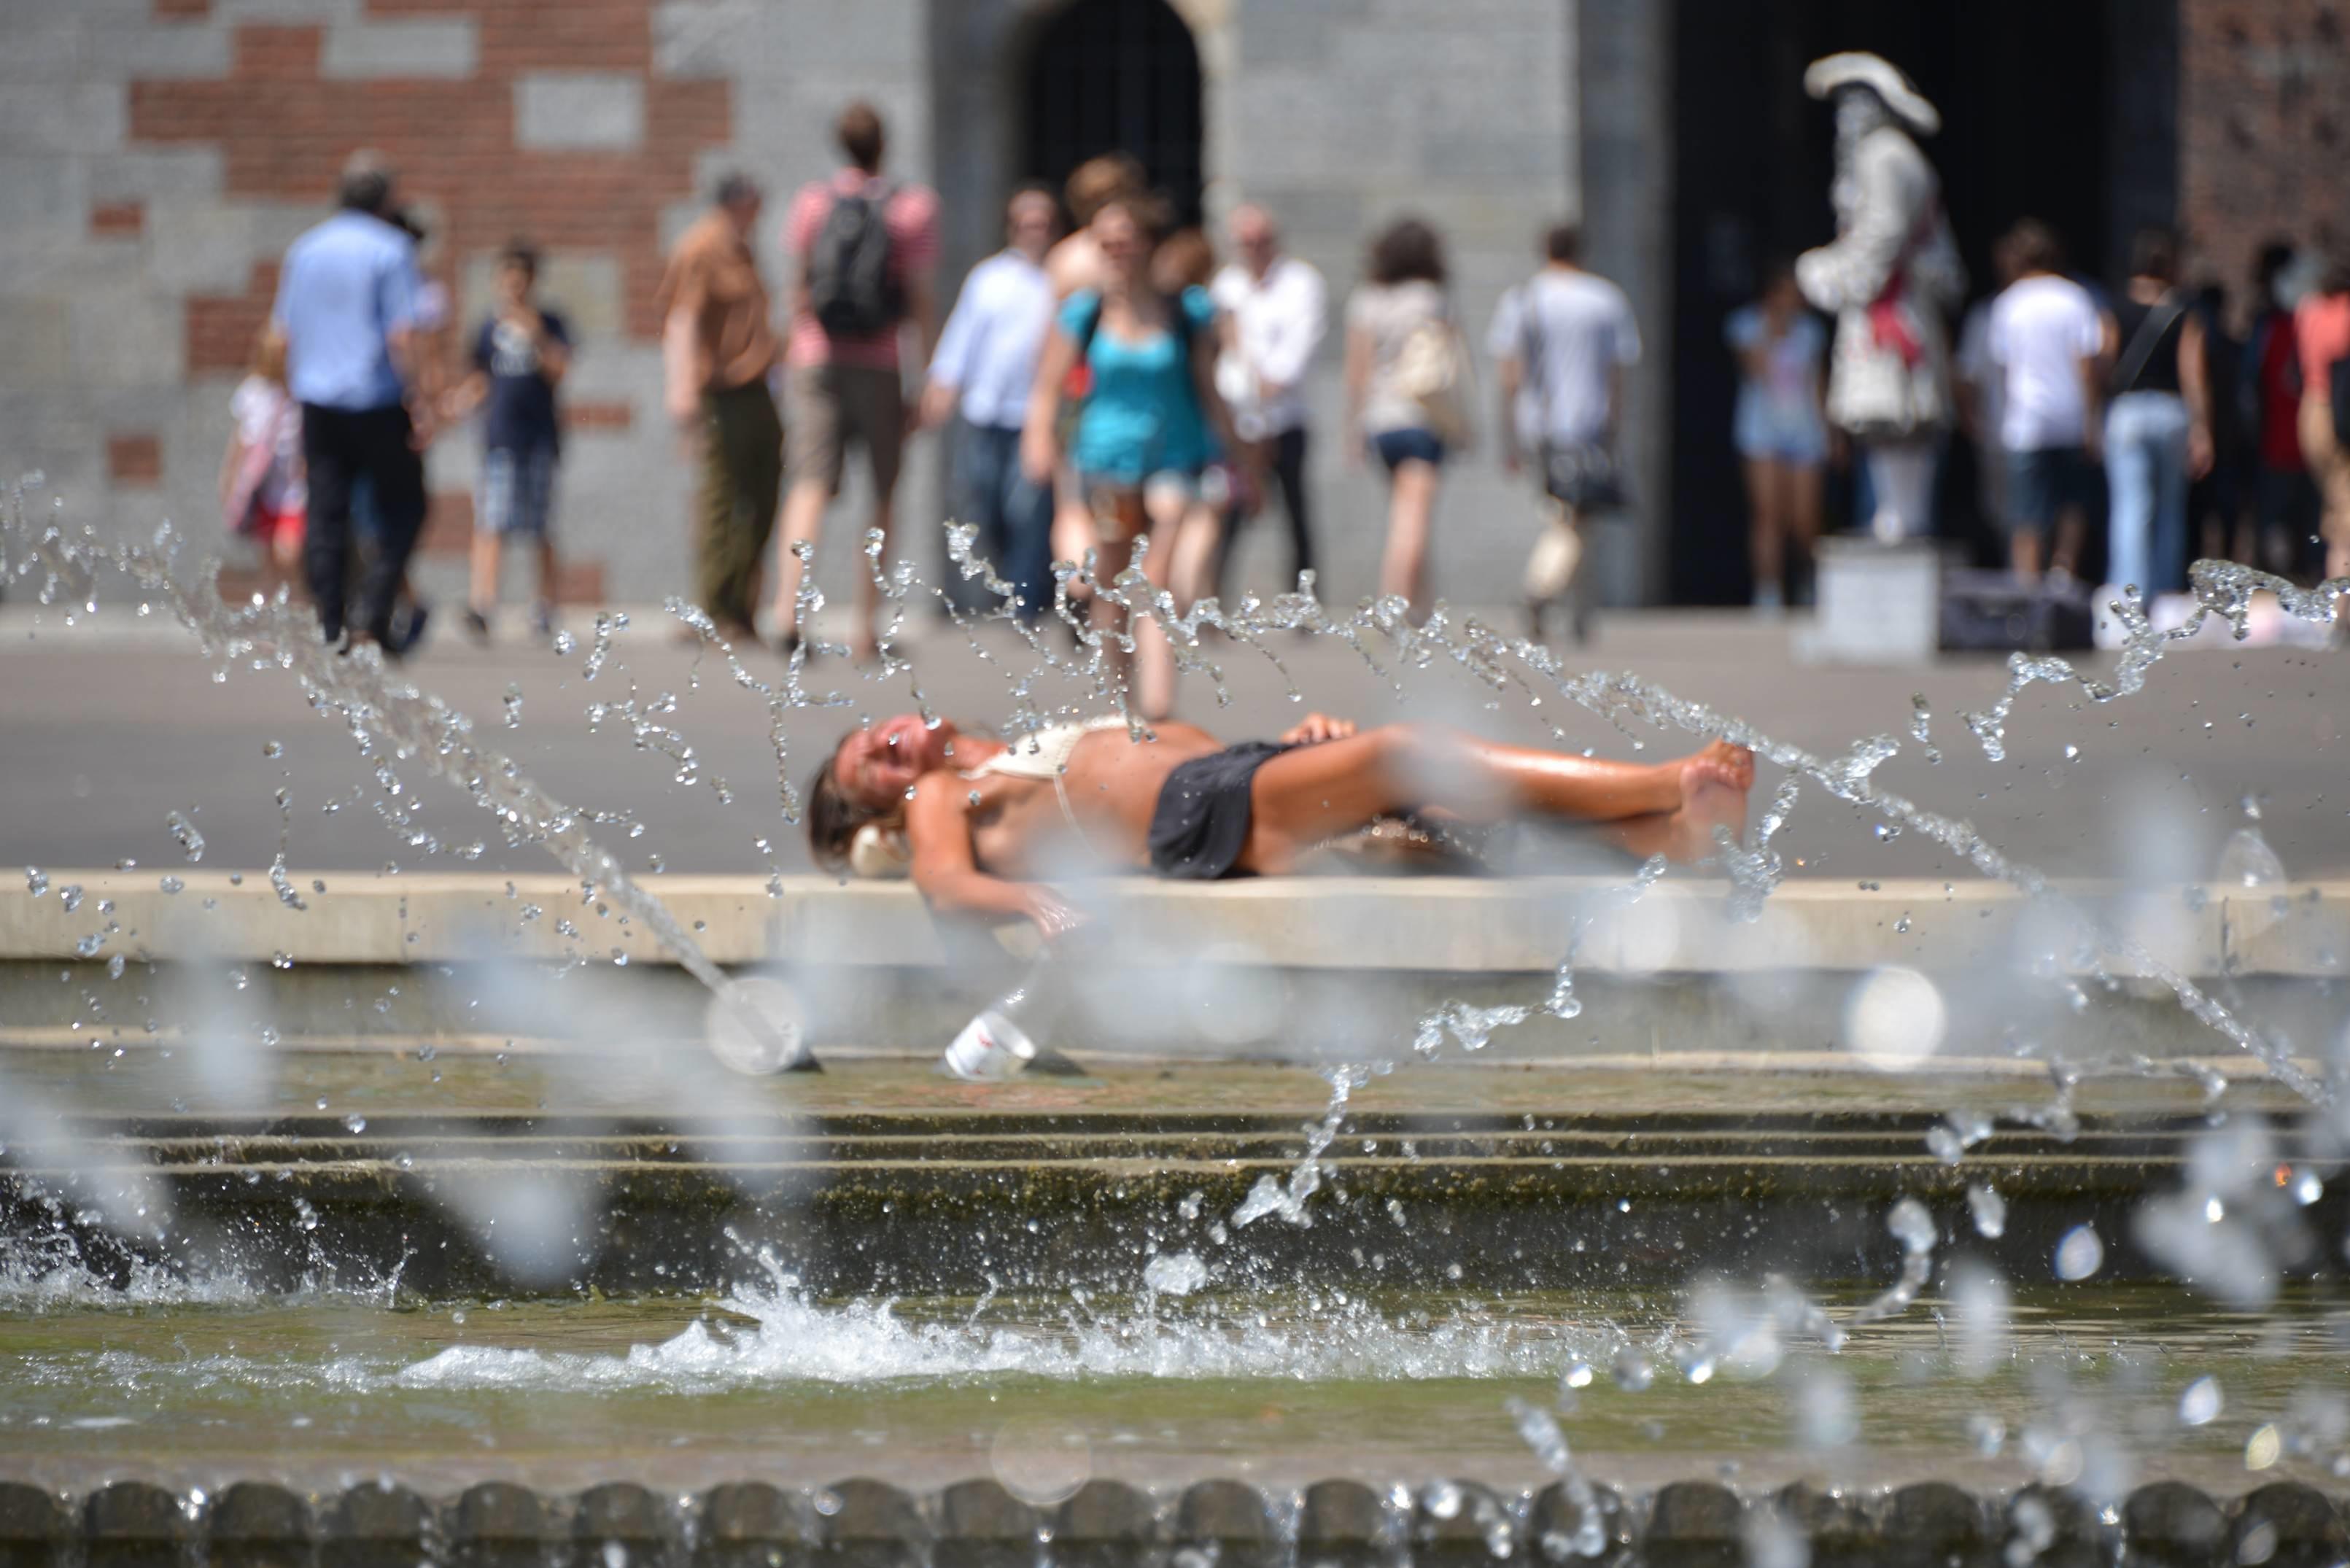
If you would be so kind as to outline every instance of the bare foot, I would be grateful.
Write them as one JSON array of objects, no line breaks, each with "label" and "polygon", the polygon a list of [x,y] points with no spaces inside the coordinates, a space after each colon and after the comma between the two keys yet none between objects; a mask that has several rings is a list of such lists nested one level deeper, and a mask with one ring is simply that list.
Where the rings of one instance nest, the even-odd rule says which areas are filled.
[{"label": "bare foot", "polygon": [[1691,863],[1717,853],[1714,828],[1726,826],[1733,836],[1743,835],[1748,794],[1754,782],[1754,758],[1751,749],[1718,741],[1681,762],[1682,806],[1671,816],[1665,853],[1677,862]]},{"label": "bare foot", "polygon": [[1718,740],[1679,762],[1685,805],[1700,785],[1711,784],[1729,787],[1742,796],[1752,787],[1754,776],[1754,758],[1752,749]]}]

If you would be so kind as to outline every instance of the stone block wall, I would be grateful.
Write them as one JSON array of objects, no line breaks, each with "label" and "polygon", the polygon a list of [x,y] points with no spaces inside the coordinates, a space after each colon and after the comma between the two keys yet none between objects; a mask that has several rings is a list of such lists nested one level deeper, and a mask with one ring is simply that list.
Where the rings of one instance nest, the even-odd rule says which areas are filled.
[{"label": "stone block wall", "polygon": [[2235,288],[2243,286],[2259,245],[2274,235],[2317,247],[2337,259],[2350,258],[2350,186],[2341,176],[2350,151],[2350,13],[2332,0],[2180,0],[2180,219],[2197,253]]}]

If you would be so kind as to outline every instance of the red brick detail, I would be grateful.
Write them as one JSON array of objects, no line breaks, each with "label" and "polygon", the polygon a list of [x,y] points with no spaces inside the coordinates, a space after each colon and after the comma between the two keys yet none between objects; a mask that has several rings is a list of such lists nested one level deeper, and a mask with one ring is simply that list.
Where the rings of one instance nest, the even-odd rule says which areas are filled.
[{"label": "red brick detail", "polygon": [[269,317],[276,288],[278,264],[273,260],[255,265],[247,290],[242,296],[192,296],[185,303],[184,320],[186,365],[191,374],[240,370],[250,361],[253,344]]},{"label": "red brick detail", "polygon": [[161,449],[159,439],[153,432],[120,432],[108,436],[107,457],[109,478],[116,485],[151,487],[161,483],[162,467]]},{"label": "red brick detail", "polygon": [[416,547],[421,554],[435,556],[463,556],[468,552],[473,530],[473,500],[469,492],[447,491],[432,493],[427,516]]},{"label": "red brick detail", "polygon": [[144,204],[135,200],[96,203],[92,208],[89,223],[90,233],[94,237],[106,238],[137,237],[143,230]]},{"label": "red brick detail", "polygon": [[628,431],[633,424],[633,405],[626,400],[610,400],[601,401],[577,400],[565,403],[562,410],[562,422],[566,430],[589,431]]},{"label": "red brick detail", "polygon": [[2272,237],[2284,237],[2337,256],[2350,253],[2350,183],[2341,179],[2345,126],[2350,128],[2350,51],[2340,7],[2331,0],[2181,0],[2179,10],[2179,184],[2181,222],[2201,269],[2238,287],[2248,275],[2258,247]]},{"label": "red brick detail", "polygon": [[[350,151],[377,147],[400,169],[404,190],[439,213],[444,283],[469,259],[493,251],[518,232],[553,251],[615,255],[622,266],[626,334],[648,342],[660,335],[654,298],[662,269],[659,227],[664,208],[693,193],[696,153],[727,140],[732,126],[730,86],[723,81],[666,79],[651,75],[651,14],[657,0],[367,0],[369,16],[467,16],[479,27],[479,69],[473,79],[320,80],[320,28],[316,26],[238,25],[230,77],[218,80],[140,80],[130,84],[130,131],[135,141],[217,146],[230,198],[325,202]],[[521,71],[554,68],[633,71],[644,77],[645,145],[630,152],[523,151],[514,146],[513,81]]]},{"label": "red brick detail", "polygon": [[566,605],[601,605],[608,602],[606,593],[604,563],[599,559],[574,560],[558,560],[554,596],[556,603]]}]

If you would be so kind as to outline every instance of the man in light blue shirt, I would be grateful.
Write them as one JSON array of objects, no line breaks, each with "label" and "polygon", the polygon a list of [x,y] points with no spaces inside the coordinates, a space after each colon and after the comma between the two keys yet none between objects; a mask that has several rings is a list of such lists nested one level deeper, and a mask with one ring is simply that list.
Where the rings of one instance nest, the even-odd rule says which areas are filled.
[{"label": "man in light blue shirt", "polygon": [[428,369],[414,337],[420,279],[412,241],[390,221],[395,176],[377,155],[359,152],[347,164],[338,188],[338,212],[296,238],[283,264],[272,322],[286,339],[288,386],[303,410],[303,445],[309,489],[304,566],[323,634],[332,643],[344,636],[353,488],[363,480],[371,486],[380,523],[380,546],[363,562],[350,631],[394,652],[390,626],[395,597],[427,509],[421,451],[433,434],[429,387],[419,384]]},{"label": "man in light blue shirt", "polygon": [[1007,248],[972,269],[963,286],[929,369],[921,411],[926,425],[941,426],[959,411],[964,427],[956,446],[955,486],[960,522],[979,526],[978,552],[1014,590],[1021,619],[1034,623],[1052,604],[1050,491],[1025,478],[1019,459],[1020,438],[1039,355],[1055,303],[1043,261],[1055,235],[1058,211],[1049,190],[1025,185],[1007,204]]}]

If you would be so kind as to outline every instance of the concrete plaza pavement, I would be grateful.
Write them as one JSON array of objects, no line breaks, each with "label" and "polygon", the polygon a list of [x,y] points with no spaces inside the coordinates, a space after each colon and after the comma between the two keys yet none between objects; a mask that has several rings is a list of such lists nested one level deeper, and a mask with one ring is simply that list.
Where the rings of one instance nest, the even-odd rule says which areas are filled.
[{"label": "concrete plaza pavement", "polygon": [[[2350,872],[2350,658],[2320,650],[2193,648],[2164,659],[2143,693],[2100,705],[2074,686],[2034,686],[2016,705],[2004,762],[1990,762],[1958,717],[1997,698],[2006,677],[2002,660],[1967,657],[1909,670],[1804,667],[1792,655],[1790,625],[1723,611],[1610,614],[1571,667],[1632,671],[1790,742],[1831,755],[1874,733],[1903,742],[1876,778],[1930,810],[1971,821],[2002,851],[2058,876],[2182,880],[2210,877],[2252,798],[2260,828],[2295,879]],[[311,712],[290,676],[238,666],[219,681],[188,635],[115,602],[77,626],[18,602],[0,610],[0,866],[185,867],[166,814],[182,811],[205,836],[205,868],[265,866],[279,847],[281,784],[290,794],[288,860],[302,870],[547,870],[543,852],[500,844],[489,817],[413,761],[397,769],[421,823],[449,846],[488,844],[477,861],[419,851],[389,834],[371,806],[384,791],[343,728]],[[479,732],[562,801],[632,818],[602,829],[631,866],[697,873],[806,869],[802,836],[783,820],[766,701],[734,683],[720,659],[672,645],[665,614],[639,607],[597,679],[585,678],[591,617],[574,611],[569,655],[519,634],[478,649],[445,629],[406,669],[410,679],[472,717]],[[1597,755],[1632,755],[1634,738],[1554,695],[1537,711],[1523,690],[1494,693],[1450,663],[1384,680],[1337,639],[1283,636],[1274,648],[1305,697],[1299,705],[1263,656],[1229,644],[1215,650],[1230,688],[1225,706],[1202,677],[1186,678],[1180,712],[1232,739],[1277,732],[1305,706],[1378,721],[1439,719],[1501,737],[1542,742],[1545,715]],[[814,665],[806,687],[843,702],[785,714],[785,771],[798,783],[855,718],[907,710],[916,683],[936,710],[984,724],[1012,711],[1009,680],[1036,662],[1004,627],[983,626],[976,638],[923,618],[909,624],[913,670],[886,680],[837,659]],[[1808,787],[1779,844],[1796,876],[1971,877],[1960,857],[1913,833],[1885,839],[1873,817]],[[702,782],[680,784],[671,758],[636,745],[628,722],[590,711],[633,695],[645,706],[673,693],[675,709],[658,716],[695,747]],[[1928,702],[1938,763],[1909,737],[1914,695]],[[1083,688],[1048,673],[1035,688],[1045,703],[1081,701]],[[762,679],[779,680],[784,664],[771,650],[751,649],[745,662]],[[1646,756],[1676,754],[1690,742],[1648,730]]]}]

